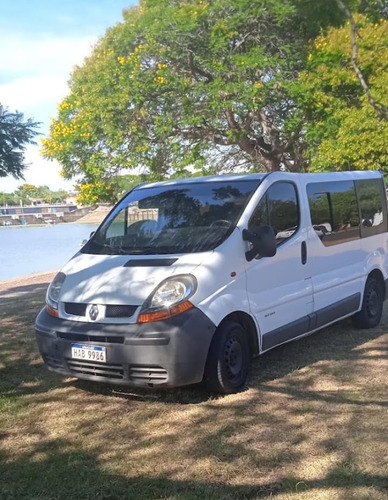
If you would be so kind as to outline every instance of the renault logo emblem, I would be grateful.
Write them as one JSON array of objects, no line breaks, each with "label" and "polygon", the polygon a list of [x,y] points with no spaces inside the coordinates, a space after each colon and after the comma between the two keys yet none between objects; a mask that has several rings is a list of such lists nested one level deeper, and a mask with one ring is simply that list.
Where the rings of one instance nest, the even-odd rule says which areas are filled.
[{"label": "renault logo emblem", "polygon": [[99,312],[98,307],[96,304],[94,304],[90,307],[89,311],[89,315],[91,320],[96,320]]}]

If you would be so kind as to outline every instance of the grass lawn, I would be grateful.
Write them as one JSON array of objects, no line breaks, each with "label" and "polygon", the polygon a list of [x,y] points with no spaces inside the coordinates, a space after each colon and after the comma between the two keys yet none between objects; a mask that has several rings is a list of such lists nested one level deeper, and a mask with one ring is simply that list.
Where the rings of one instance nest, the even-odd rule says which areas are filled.
[{"label": "grass lawn", "polygon": [[0,499],[85,499],[106,500],[121,499],[214,499],[339,500],[388,499],[388,439],[387,382],[388,306],[381,327],[366,331],[354,330],[347,320],[304,339],[279,348],[254,360],[248,388],[240,394],[218,397],[206,393],[200,386],[166,391],[148,391],[88,383],[50,373],[42,363],[35,342],[33,325],[35,316],[43,304],[48,276],[22,283],[10,282],[0,285]]}]

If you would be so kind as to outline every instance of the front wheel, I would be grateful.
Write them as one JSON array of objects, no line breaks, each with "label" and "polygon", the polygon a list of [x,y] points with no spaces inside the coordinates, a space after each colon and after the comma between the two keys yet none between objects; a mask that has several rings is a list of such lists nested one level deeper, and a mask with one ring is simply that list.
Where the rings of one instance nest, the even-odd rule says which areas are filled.
[{"label": "front wheel", "polygon": [[354,326],[365,329],[372,328],[378,325],[381,319],[383,307],[383,301],[384,299],[382,285],[377,279],[370,277],[366,282],[363,300],[361,310],[352,317]]},{"label": "front wheel", "polygon": [[205,371],[204,382],[205,386],[210,390],[214,392],[228,394],[240,391],[244,386],[246,382],[250,365],[251,357],[251,352],[249,342],[245,330],[238,322],[232,321],[227,321],[219,326],[216,331],[210,347]]}]

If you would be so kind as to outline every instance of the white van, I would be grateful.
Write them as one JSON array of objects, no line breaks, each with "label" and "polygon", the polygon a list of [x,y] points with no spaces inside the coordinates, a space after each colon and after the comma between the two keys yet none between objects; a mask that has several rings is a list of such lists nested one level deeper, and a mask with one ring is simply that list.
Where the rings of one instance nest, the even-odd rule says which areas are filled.
[{"label": "white van", "polygon": [[297,174],[274,172],[269,174],[232,175],[174,180],[137,186],[118,203],[85,245],[54,278],[47,291],[46,306],[36,318],[37,340],[41,354],[49,369],[63,374],[96,381],[150,387],[174,387],[203,381],[211,390],[227,393],[236,392],[245,386],[252,356],[311,333],[347,316],[353,316],[356,327],[367,328],[376,326],[380,321],[388,276],[387,251],[388,240],[386,191],[382,175],[377,172],[353,172],[318,174]]}]

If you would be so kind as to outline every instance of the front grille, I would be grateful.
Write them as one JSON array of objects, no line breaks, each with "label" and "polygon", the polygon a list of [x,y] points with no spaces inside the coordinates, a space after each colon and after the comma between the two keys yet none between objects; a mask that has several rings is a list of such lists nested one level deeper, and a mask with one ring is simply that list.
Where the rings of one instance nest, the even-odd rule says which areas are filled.
[{"label": "front grille", "polygon": [[43,359],[47,366],[55,370],[58,369],[65,369],[65,367],[62,360],[55,357],[47,354],[43,354]]},{"label": "front grille", "polygon": [[133,315],[137,308],[137,306],[127,305],[107,305],[106,307],[106,311],[105,316],[108,318],[115,318],[130,317]]},{"label": "front grille", "polygon": [[107,343],[124,344],[124,336],[109,336],[97,335],[81,334],[71,333],[57,332],[57,337],[65,340],[69,340],[77,342],[88,342],[103,343]]},{"label": "front grille", "polygon": [[[105,318],[130,318],[135,312],[138,306],[131,305],[106,305]],[[64,306],[66,314],[82,317],[85,317],[88,304],[83,303],[79,303],[65,302]]]},{"label": "front grille", "polygon": [[81,374],[90,376],[103,377],[107,379],[113,379],[120,380],[124,379],[124,369],[123,365],[119,364],[99,364],[91,362],[81,361],[71,359],[67,359],[67,364],[70,372],[76,375],[76,376]]},{"label": "front grille", "polygon": [[143,382],[156,384],[166,382],[167,380],[167,371],[163,368],[159,366],[130,365],[129,370],[129,380],[135,383],[138,382]]},{"label": "front grille", "polygon": [[86,310],[87,304],[79,303],[65,303],[65,312],[70,315],[81,316],[85,316],[86,314]]}]

